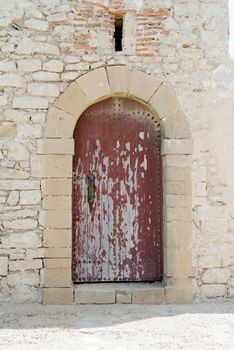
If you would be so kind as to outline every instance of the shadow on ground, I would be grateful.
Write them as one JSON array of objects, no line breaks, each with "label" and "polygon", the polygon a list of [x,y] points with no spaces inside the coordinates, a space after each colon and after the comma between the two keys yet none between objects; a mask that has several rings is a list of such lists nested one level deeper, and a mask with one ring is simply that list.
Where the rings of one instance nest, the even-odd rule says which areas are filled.
[{"label": "shadow on ground", "polygon": [[216,314],[234,314],[234,302],[227,302],[225,303],[207,303],[188,305],[120,305],[79,305],[63,306],[23,305],[9,305],[5,304],[0,306],[0,328],[5,329],[59,328],[76,329],[95,329],[105,327],[112,327],[116,325],[125,324],[137,321],[159,318],[166,318],[170,319],[179,315],[206,315],[210,318]]}]

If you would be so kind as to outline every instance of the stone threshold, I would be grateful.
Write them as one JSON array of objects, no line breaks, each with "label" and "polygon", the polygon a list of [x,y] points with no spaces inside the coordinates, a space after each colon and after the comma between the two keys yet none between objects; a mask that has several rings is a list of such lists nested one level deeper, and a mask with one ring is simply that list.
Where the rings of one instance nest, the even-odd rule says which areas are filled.
[{"label": "stone threshold", "polygon": [[80,304],[113,304],[117,303],[122,304],[160,304],[165,303],[165,289],[161,283],[157,282],[150,283],[144,282],[121,283],[92,283],[78,284],[74,285],[75,303]]}]

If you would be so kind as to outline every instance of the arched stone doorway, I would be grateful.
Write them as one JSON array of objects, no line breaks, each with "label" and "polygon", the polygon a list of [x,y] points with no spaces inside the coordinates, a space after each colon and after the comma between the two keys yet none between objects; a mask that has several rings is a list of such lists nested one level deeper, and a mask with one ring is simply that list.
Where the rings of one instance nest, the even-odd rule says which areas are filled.
[{"label": "arched stone doorway", "polygon": [[164,273],[162,285],[164,298],[163,302],[174,303],[180,303],[191,302],[193,297],[192,283],[193,279],[191,245],[192,230],[191,219],[191,155],[192,149],[190,129],[175,95],[164,83],[142,72],[129,69],[125,66],[111,66],[91,71],[83,75],[70,85],[48,112],[43,140],[41,140],[38,154],[32,157],[32,175],[41,179],[45,203],[47,198],[56,198],[57,207],[44,206],[40,214],[40,223],[44,230],[43,240],[45,249],[43,303],[73,303],[73,288],[71,274],[71,248],[72,226],[71,203],[72,179],[72,157],[74,148],[73,132],[78,119],[87,108],[97,102],[113,96],[128,97],[139,101],[148,107],[151,112],[159,118],[162,130],[163,184],[163,208],[164,218],[163,229]]}]

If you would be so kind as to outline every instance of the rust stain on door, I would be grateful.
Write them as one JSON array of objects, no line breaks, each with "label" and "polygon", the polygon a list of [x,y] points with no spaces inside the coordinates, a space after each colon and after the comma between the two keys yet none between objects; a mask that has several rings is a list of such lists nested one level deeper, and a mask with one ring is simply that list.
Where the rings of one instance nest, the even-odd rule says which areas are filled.
[{"label": "rust stain on door", "polygon": [[112,98],[93,105],[81,116],[74,131],[75,147],[73,162],[73,282],[125,281],[147,281],[160,280],[162,275],[161,250],[161,167],[160,147],[161,143],[160,126],[150,119],[151,114],[143,105],[133,100],[122,98]]}]

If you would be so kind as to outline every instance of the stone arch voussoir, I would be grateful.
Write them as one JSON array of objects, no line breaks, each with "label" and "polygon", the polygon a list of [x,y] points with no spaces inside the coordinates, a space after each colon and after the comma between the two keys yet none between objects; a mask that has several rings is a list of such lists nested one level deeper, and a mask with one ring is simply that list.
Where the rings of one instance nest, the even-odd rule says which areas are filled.
[{"label": "stone arch voussoir", "polygon": [[[161,121],[164,135],[164,138],[178,138],[183,139],[190,138],[190,131],[188,123],[176,97],[172,90],[167,87],[162,81],[137,70],[131,70],[124,66],[110,66],[106,68],[99,68],[91,71],[81,76],[67,88],[55,103],[55,109],[53,109],[53,113],[49,113],[45,133],[45,137],[50,137],[50,133],[46,130],[50,127],[50,119],[55,119],[56,110],[62,119],[62,116],[58,109],[64,112],[64,118],[71,119],[71,115],[77,121],[82,112],[92,104],[101,100],[115,95],[132,97],[140,101],[156,112]],[[56,125],[57,135],[64,133],[63,122]],[[60,125],[61,132],[58,131]],[[61,120],[58,116],[57,121]]]}]

